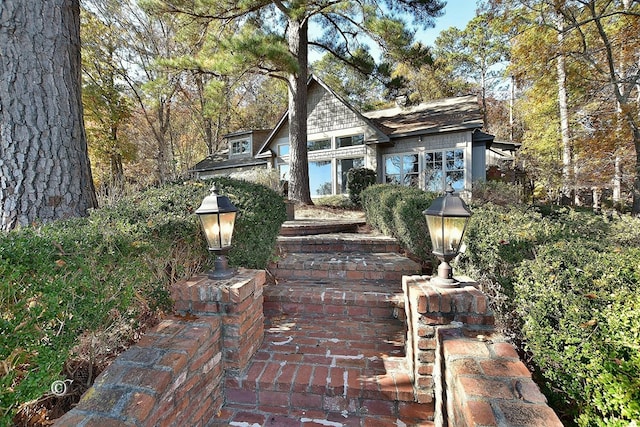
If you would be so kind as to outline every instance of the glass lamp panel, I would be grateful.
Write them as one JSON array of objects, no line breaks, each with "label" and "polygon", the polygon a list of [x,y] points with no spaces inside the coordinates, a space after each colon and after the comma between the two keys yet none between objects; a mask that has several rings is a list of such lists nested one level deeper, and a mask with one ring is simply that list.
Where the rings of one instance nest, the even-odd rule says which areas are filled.
[{"label": "glass lamp panel", "polygon": [[220,229],[219,222],[218,213],[210,213],[208,214],[201,214],[199,215],[202,225],[208,244],[210,250],[221,249],[220,234]]},{"label": "glass lamp panel", "polygon": [[443,248],[444,250],[443,241],[443,218],[439,216],[426,215],[426,219],[431,239],[432,245],[432,251],[437,254],[443,254]]},{"label": "glass lamp panel", "polygon": [[220,225],[220,232],[221,246],[222,248],[231,246],[232,237],[234,226],[236,212],[229,212],[225,213],[220,213],[220,217],[219,221]]},{"label": "glass lamp panel", "polygon": [[443,220],[443,245],[444,249],[443,253],[446,255],[453,255],[457,254],[465,228],[467,218],[461,217],[445,217]]}]

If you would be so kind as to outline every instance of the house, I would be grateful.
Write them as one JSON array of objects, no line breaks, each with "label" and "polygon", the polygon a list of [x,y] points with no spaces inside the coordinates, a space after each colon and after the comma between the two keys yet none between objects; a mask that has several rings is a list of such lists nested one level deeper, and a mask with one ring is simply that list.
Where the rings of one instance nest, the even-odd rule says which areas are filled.
[{"label": "house", "polygon": [[257,158],[256,155],[271,132],[271,130],[246,130],[224,135],[224,138],[227,143],[224,149],[207,157],[196,164],[191,170],[198,178],[203,179],[219,176],[223,176],[251,171],[258,168],[267,168],[268,164],[268,160],[263,158]]},{"label": "house", "polygon": [[[397,107],[365,113],[359,112],[316,77],[310,77],[308,89],[308,154],[311,197],[346,193],[346,174],[350,168],[364,167],[376,170],[379,182],[416,186],[427,191],[442,191],[449,182],[456,191],[465,193],[471,190],[472,182],[486,178],[487,151],[492,145],[494,136],[481,131],[484,121],[475,95],[443,99],[405,108]],[[288,114],[284,114],[278,124],[265,138],[262,144],[244,164],[231,162],[236,141],[249,136],[248,132],[228,135],[230,149],[228,158],[219,163],[212,160],[200,162],[194,169],[201,176],[209,176],[234,167],[263,167],[276,169],[281,179],[288,179],[289,169]],[[253,134],[253,142],[259,139]]]}]

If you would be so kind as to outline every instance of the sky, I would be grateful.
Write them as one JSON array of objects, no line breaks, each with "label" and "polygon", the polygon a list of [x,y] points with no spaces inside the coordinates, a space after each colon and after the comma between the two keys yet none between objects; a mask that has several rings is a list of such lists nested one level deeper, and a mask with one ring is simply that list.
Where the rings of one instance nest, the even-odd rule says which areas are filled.
[{"label": "sky", "polygon": [[441,31],[449,28],[453,26],[459,29],[464,29],[469,21],[475,17],[476,3],[474,0],[446,0],[446,5],[444,11],[444,15],[435,19],[435,28],[430,28],[426,30],[421,30],[416,34],[417,41],[421,41],[422,43],[430,46],[434,45],[435,40]]}]

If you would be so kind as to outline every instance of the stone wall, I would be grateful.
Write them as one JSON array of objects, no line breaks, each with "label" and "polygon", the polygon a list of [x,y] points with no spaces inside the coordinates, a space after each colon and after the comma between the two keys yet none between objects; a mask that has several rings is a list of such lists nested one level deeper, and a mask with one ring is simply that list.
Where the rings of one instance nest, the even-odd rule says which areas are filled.
[{"label": "stone wall", "polygon": [[264,329],[262,288],[265,282],[265,271],[243,270],[230,280],[213,281],[204,276],[197,276],[190,280],[177,283],[172,289],[177,315],[166,318],[135,345],[117,358],[96,380],[92,388],[85,393],[77,406],[55,422],[56,426],[198,426],[210,421],[224,403],[224,370],[243,369],[262,342]]}]

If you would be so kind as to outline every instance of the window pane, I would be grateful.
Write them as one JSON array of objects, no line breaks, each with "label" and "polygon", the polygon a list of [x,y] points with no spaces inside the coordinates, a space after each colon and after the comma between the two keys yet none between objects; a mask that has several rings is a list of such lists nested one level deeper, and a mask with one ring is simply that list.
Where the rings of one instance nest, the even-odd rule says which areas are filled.
[{"label": "window pane", "polygon": [[332,191],[331,161],[318,161],[314,162],[309,162],[309,169],[310,191],[312,196],[331,195]]},{"label": "window pane", "polygon": [[448,172],[446,177],[447,183],[451,185],[455,191],[460,191],[464,189],[464,171],[454,171],[452,172]]},{"label": "window pane", "polygon": [[280,144],[282,145],[278,145],[278,156],[282,156],[287,155],[289,154],[290,146],[289,144]]},{"label": "window pane", "polygon": [[353,159],[342,159],[338,161],[338,169],[337,174],[339,182],[338,181],[338,186],[340,189],[340,194],[344,194],[348,192],[346,187],[347,183],[347,174],[350,169],[355,168],[362,168],[364,165],[364,158],[355,158]]},{"label": "window pane", "polygon": [[419,164],[418,163],[418,155],[416,154],[414,155],[407,155],[403,156],[403,173],[417,173],[418,171]]},{"label": "window pane", "polygon": [[281,164],[278,166],[279,174],[279,179],[288,181],[289,179],[289,173],[290,167],[289,169],[289,164]]},{"label": "window pane", "polygon": [[400,183],[400,176],[398,175],[386,175],[385,178],[385,183],[390,184],[394,184],[399,185]]},{"label": "window pane", "polygon": [[362,134],[358,134],[360,135],[355,135],[346,137],[342,137],[338,138],[337,143],[337,148],[352,146],[357,145],[362,145],[364,142],[364,135]]},{"label": "window pane", "polygon": [[385,174],[388,175],[400,174],[401,170],[400,160],[400,156],[388,156],[385,161]]},{"label": "window pane", "polygon": [[308,151],[313,151],[329,149],[331,148],[331,140],[329,139],[322,139],[324,140],[308,141],[307,144]]}]

